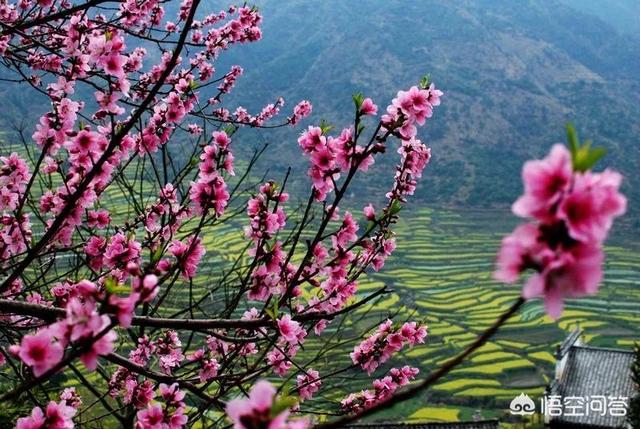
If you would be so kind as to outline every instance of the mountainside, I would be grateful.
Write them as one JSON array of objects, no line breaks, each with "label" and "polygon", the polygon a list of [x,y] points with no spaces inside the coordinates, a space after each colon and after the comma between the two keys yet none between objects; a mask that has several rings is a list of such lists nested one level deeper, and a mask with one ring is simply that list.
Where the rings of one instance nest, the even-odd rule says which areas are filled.
[{"label": "mountainside", "polygon": [[[370,0],[357,2],[302,0],[288,2],[258,1],[264,15],[264,39],[259,43],[234,52],[233,59],[244,66],[245,74],[237,92],[244,95],[238,100],[256,108],[282,94],[292,103],[303,97],[314,102],[314,122],[323,117],[341,128],[352,119],[351,93],[362,91],[384,108],[397,89],[408,87],[427,72],[445,93],[442,104],[422,135],[433,148],[433,160],[418,195],[426,200],[457,204],[484,205],[507,204],[520,192],[519,172],[524,159],[545,154],[553,143],[564,140],[564,124],[572,120],[582,136],[610,149],[605,162],[623,171],[628,179],[625,190],[637,208],[640,198],[640,180],[636,172],[640,159],[640,102],[640,46],[629,33],[634,27],[615,28],[616,16],[599,19],[585,2],[578,11],[568,4],[576,1],[448,1],[430,0],[415,2]],[[277,151],[270,161],[277,167],[300,163],[297,151]],[[295,130],[270,139],[285,147],[295,148]],[[631,1],[619,0],[616,11],[634,8]],[[387,176],[367,182],[376,187],[389,182]]]},{"label": "mountainside", "polygon": [[[593,0],[422,0],[418,2],[367,0],[348,2],[333,0],[256,0],[264,15],[262,42],[236,48],[222,56],[216,70],[223,74],[228,64],[240,63],[246,71],[231,99],[255,110],[283,94],[288,100],[286,111],[299,99],[310,99],[314,105],[313,124],[323,118],[340,128],[352,121],[351,94],[360,91],[374,98],[382,110],[398,90],[409,87],[427,72],[445,93],[443,101],[421,136],[433,149],[433,160],[417,193],[422,201],[466,206],[506,206],[522,191],[519,176],[523,160],[545,155],[553,143],[564,140],[564,124],[572,120],[583,138],[590,138],[609,149],[605,163],[623,171],[628,179],[624,187],[634,209],[640,207],[640,147],[637,139],[640,134],[640,10],[637,0],[614,0],[606,3]],[[278,179],[290,164],[300,174],[306,170],[306,164],[297,148],[296,138],[300,128],[256,134],[246,133],[237,150],[269,141],[279,150],[267,151],[266,164]],[[48,106],[33,101],[33,92],[20,90],[11,84],[2,84],[0,94],[6,102],[0,125],[5,132],[19,122],[31,127]],[[388,167],[397,160],[393,149],[358,186],[359,193],[390,185],[393,173]],[[180,143],[174,141],[176,157],[180,151]],[[305,180],[297,186],[309,186]]]}]

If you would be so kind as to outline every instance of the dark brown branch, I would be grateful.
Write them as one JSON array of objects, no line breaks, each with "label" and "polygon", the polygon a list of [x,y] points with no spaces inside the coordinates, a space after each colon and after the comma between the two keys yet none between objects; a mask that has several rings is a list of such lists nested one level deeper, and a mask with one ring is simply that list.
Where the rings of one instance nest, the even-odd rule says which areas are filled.
[{"label": "dark brown branch", "polygon": [[[132,326],[156,327],[160,328],[190,330],[223,329],[253,329],[270,326],[274,324],[273,320],[266,318],[262,318],[250,320],[234,319],[184,319],[158,318],[142,316],[135,316],[132,320]],[[66,313],[64,309],[49,307],[42,305],[12,300],[0,299],[0,313],[13,314],[32,317],[51,322],[64,317]],[[381,288],[365,298],[334,313],[316,312],[294,315],[293,319],[300,322],[305,322],[321,320],[331,320],[338,316],[352,311],[366,304],[381,295],[391,292],[388,288]]]}]

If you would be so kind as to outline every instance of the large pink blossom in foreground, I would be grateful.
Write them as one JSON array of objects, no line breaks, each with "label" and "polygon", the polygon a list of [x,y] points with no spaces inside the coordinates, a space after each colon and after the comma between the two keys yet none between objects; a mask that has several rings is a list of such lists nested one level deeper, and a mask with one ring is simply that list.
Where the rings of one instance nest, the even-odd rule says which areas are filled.
[{"label": "large pink blossom in foreground", "polygon": [[514,214],[521,217],[533,217],[545,221],[554,219],[554,213],[560,200],[569,188],[572,175],[571,156],[568,150],[562,144],[555,144],[546,159],[528,161],[524,164],[522,174],[525,193],[513,205],[512,209]]},{"label": "large pink blossom in foreground", "polygon": [[309,427],[309,421],[305,419],[288,420],[290,412],[289,409],[285,409],[273,416],[272,409],[276,402],[276,391],[275,387],[265,380],[261,380],[254,385],[249,393],[248,398],[240,398],[229,401],[226,407],[227,414],[234,424],[234,429],[251,429],[255,428],[276,429],[304,429]]},{"label": "large pink blossom in foreground", "polygon": [[557,143],[545,159],[527,162],[523,169],[524,194],[513,204],[513,211],[516,215],[534,219],[534,221],[517,227],[512,234],[503,239],[494,276],[499,281],[514,283],[525,270],[531,269],[535,272],[526,282],[522,292],[525,299],[543,297],[547,314],[556,319],[562,314],[564,298],[572,298],[596,294],[603,276],[602,267],[604,256],[602,246],[615,218],[625,213],[627,199],[618,191],[623,178],[619,173],[609,170],[598,173],[590,171],[574,171],[571,153],[563,146]]}]

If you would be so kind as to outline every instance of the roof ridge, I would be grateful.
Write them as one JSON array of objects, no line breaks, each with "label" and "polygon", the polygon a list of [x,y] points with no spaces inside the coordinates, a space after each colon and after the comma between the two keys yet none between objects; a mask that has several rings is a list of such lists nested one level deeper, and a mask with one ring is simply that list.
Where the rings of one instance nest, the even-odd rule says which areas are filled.
[{"label": "roof ridge", "polygon": [[426,425],[444,425],[442,426],[452,425],[479,424],[500,422],[499,418],[492,418],[490,419],[475,420],[455,421],[423,421],[405,422],[383,421],[376,421],[361,423],[349,424],[348,427],[364,427],[375,426],[383,424],[392,424],[395,426],[403,426]]},{"label": "roof ridge", "polygon": [[566,338],[556,347],[555,357],[558,359],[562,359],[582,336],[583,330],[578,327],[568,334]]},{"label": "roof ridge", "polygon": [[584,344],[582,345],[574,345],[570,347],[573,348],[586,349],[590,350],[599,351],[614,352],[627,354],[631,354],[635,353],[631,350],[622,349],[610,347],[598,347]]}]

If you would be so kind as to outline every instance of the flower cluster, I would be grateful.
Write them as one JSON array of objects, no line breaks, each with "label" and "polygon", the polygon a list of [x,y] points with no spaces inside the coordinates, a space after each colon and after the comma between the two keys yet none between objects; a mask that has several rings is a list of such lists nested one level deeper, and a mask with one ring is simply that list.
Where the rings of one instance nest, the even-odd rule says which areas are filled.
[{"label": "flower cluster", "polygon": [[535,272],[527,281],[523,289],[523,298],[544,297],[546,311],[553,318],[559,317],[562,311],[564,299],[596,293],[602,278],[602,265],[604,257],[602,246],[615,217],[622,215],[626,209],[626,198],[618,192],[622,179],[621,174],[607,169],[600,173],[576,170],[572,162],[572,155],[564,145],[556,144],[545,159],[527,162],[523,168],[524,194],[513,205],[513,212],[520,217],[531,218],[535,221],[517,227],[512,234],[503,239],[497,262],[496,279],[508,283],[514,283],[523,271],[530,269]]},{"label": "flower cluster", "polygon": [[[314,256],[318,271],[326,277],[319,284],[319,294],[311,298],[308,303],[308,309],[315,311],[324,311],[330,313],[340,310],[356,293],[358,284],[356,280],[350,279],[348,274],[351,268],[357,261],[356,254],[351,248],[358,238],[357,233],[359,226],[351,213],[346,211],[342,217],[335,216],[340,223],[339,227],[331,237],[331,246],[330,251],[319,243],[314,250]],[[326,322],[321,320],[320,325],[316,325],[316,334],[321,331]],[[330,255],[334,257],[327,262],[323,261]]]},{"label": "flower cluster", "polygon": [[178,384],[174,382],[171,386],[161,383],[159,386],[160,395],[164,403],[164,406],[158,403],[149,403],[147,407],[137,412],[136,429],[153,429],[158,428],[177,429],[184,428],[189,418],[184,413],[187,405],[183,402],[185,393],[178,388]]},{"label": "flower cluster", "polygon": [[[107,267],[112,269],[117,268],[125,268],[131,263],[138,265],[141,251],[141,246],[138,242],[122,233],[116,233],[110,240],[106,246],[103,254],[104,258],[104,263]],[[98,256],[103,255],[101,251],[93,256]]]},{"label": "flower cluster", "polygon": [[31,177],[28,166],[24,160],[19,157],[17,153],[12,153],[8,157],[0,156],[0,262],[24,251],[32,235],[31,226],[28,214],[12,214],[23,202],[26,186]]},{"label": "flower cluster", "polygon": [[245,229],[245,235],[251,239],[256,245],[249,251],[258,263],[252,275],[252,283],[247,295],[251,299],[265,301],[271,294],[280,295],[285,292],[286,281],[289,275],[295,272],[295,266],[288,262],[280,241],[270,242],[285,226],[287,217],[282,205],[288,200],[289,195],[279,190],[275,182],[268,182],[260,186],[259,193],[248,201],[247,214],[251,222]]},{"label": "flower cluster", "polygon": [[[124,404],[132,404],[138,411],[138,425],[142,427],[153,427],[152,422],[171,424],[176,428],[182,427],[186,422],[184,398],[185,393],[179,390],[177,383],[169,386],[163,384],[159,385],[161,395],[165,403],[164,407],[152,402],[156,396],[154,383],[147,379],[141,379],[136,373],[120,366],[109,381],[109,394],[114,397],[122,397]],[[164,374],[171,375],[179,368],[186,358],[182,352],[182,344],[176,332],[171,330],[160,333],[157,338],[151,339],[147,336],[140,337],[136,348],[129,353],[129,359],[132,364],[142,368],[152,368],[156,364]],[[217,361],[204,358],[204,351],[187,359],[192,362],[199,361],[203,364],[199,375],[202,380],[208,380],[218,368]]]},{"label": "flower cluster", "polygon": [[277,322],[277,324],[280,336],[275,348],[268,352],[266,357],[269,364],[272,368],[274,372],[280,376],[284,376],[290,369],[292,365],[291,359],[298,353],[299,346],[303,344],[308,332],[301,326],[299,322],[292,320],[291,315],[285,313]]},{"label": "flower cluster", "polygon": [[420,343],[424,343],[427,333],[427,328],[414,322],[406,322],[400,327],[394,327],[392,320],[387,320],[379,326],[376,332],[358,344],[350,355],[353,363],[359,365],[369,374],[373,373],[379,365],[384,363],[390,359],[393,354],[401,350],[406,343],[412,346]]},{"label": "flower cluster", "polygon": [[294,321],[289,314],[285,314],[279,319],[277,323],[281,338],[285,341],[290,344],[295,344],[302,343],[306,335],[306,331],[302,328],[299,322]]},{"label": "flower cluster", "polygon": [[64,399],[58,403],[54,401],[49,402],[44,411],[39,407],[35,407],[32,411],[31,415],[27,417],[19,418],[16,425],[16,429],[74,429],[74,424],[72,419],[76,412],[76,408],[69,406]]},{"label": "flower cluster", "polygon": [[[147,380],[140,381],[136,374],[120,366],[113,374],[109,382],[109,394],[113,397],[122,396],[124,404],[131,404],[137,409],[145,408],[155,396],[154,387],[151,381]],[[132,350],[129,354],[129,359],[132,363],[141,367],[145,367],[150,364],[151,358],[155,352],[156,348],[156,342],[150,340],[148,336],[142,336],[138,341],[137,347]]]},{"label": "flower cluster", "polygon": [[435,88],[433,83],[424,82],[420,87],[414,86],[407,91],[399,91],[388,107],[385,114],[381,117],[382,126],[389,132],[399,137],[402,143],[398,151],[401,156],[401,162],[396,168],[394,187],[386,196],[391,200],[406,201],[406,196],[413,195],[417,182],[430,159],[431,153],[429,148],[416,138],[417,134],[416,124],[424,125],[426,119],[432,117],[434,107],[439,105],[443,92]]},{"label": "flower cluster", "polygon": [[304,418],[301,419],[289,420],[290,411],[290,407],[277,407],[279,402],[276,396],[276,389],[268,381],[260,380],[252,388],[247,398],[239,398],[229,401],[226,407],[226,412],[228,416],[234,424],[234,429],[250,429],[260,427],[272,429],[307,429],[310,425],[309,420]]},{"label": "flower cluster", "polygon": [[390,131],[397,131],[403,140],[409,140],[415,137],[417,133],[416,124],[420,125],[424,125],[425,121],[433,115],[433,107],[440,105],[440,98],[443,94],[441,90],[436,89],[432,82],[429,86],[424,85],[420,87],[413,86],[407,91],[399,91],[386,110],[386,114],[382,116],[381,120],[385,128]]},{"label": "flower cluster", "polygon": [[168,249],[171,254],[176,258],[178,266],[183,277],[188,280],[194,277],[198,266],[202,257],[206,251],[201,239],[198,237],[191,237],[184,241],[176,240],[172,241]]},{"label": "flower cluster", "polygon": [[418,179],[422,176],[422,172],[428,163],[431,157],[431,152],[429,148],[413,136],[410,140],[403,140],[398,152],[401,156],[401,162],[396,168],[395,181],[392,189],[386,196],[391,200],[406,201],[406,197],[414,194]]},{"label": "flower cluster", "polygon": [[373,385],[373,390],[366,389],[360,392],[351,394],[341,401],[342,409],[346,412],[358,412],[368,408],[391,397],[396,390],[408,384],[419,372],[418,368],[407,366],[400,368],[392,368],[384,378],[374,380]]},{"label": "flower cluster", "polygon": [[144,212],[139,219],[144,225],[145,231],[152,233],[156,233],[165,240],[168,240],[175,235],[184,220],[188,218],[189,212],[188,208],[179,204],[176,187],[172,184],[168,183],[160,190],[157,201],[147,205]]},{"label": "flower cluster", "polygon": [[[202,349],[198,349],[196,352],[186,357],[188,360],[194,362],[200,362],[200,368],[198,372],[198,376],[201,383],[204,383],[216,377],[220,368],[220,364],[216,358],[207,357],[205,351]],[[210,338],[209,343],[214,339]]]},{"label": "flower cluster", "polygon": [[245,234],[255,242],[270,240],[277,232],[284,228],[286,221],[286,215],[282,206],[289,198],[289,194],[279,191],[275,182],[268,182],[260,186],[259,193],[248,201],[247,210],[247,214],[250,219],[250,225],[245,228]]},{"label": "flower cluster", "polygon": [[313,105],[307,100],[302,100],[294,107],[293,112],[293,116],[289,118],[289,122],[291,125],[295,125],[304,118],[309,116],[312,112]]},{"label": "flower cluster", "polygon": [[233,155],[229,148],[231,140],[225,132],[214,132],[212,135],[211,144],[204,147],[202,155],[200,156],[199,173],[197,181],[191,184],[190,195],[191,200],[195,207],[197,214],[206,215],[210,209],[214,210],[216,216],[221,216],[226,208],[230,196],[227,190],[227,185],[221,172],[225,171],[229,174],[234,175],[233,162]]},{"label": "flower cluster", "polygon": [[[298,139],[298,144],[309,158],[311,165],[307,174],[311,178],[316,200],[324,202],[329,192],[334,190],[341,173],[355,167],[365,172],[374,161],[372,155],[376,150],[369,150],[364,146],[355,143],[352,128],[344,128],[340,135],[336,137],[326,135],[321,127],[309,126]],[[375,149],[381,150],[376,144]]]},{"label": "flower cluster", "polygon": [[[375,271],[379,271],[384,265],[388,257],[392,254],[396,247],[396,244],[394,234],[386,228],[381,228],[373,237],[361,241],[361,245],[363,249],[361,256],[362,265],[370,265]],[[372,206],[367,206],[371,208],[365,208],[365,216],[372,221],[376,221]],[[370,211],[370,215],[366,213]]]},{"label": "flower cluster", "polygon": [[196,102],[196,97],[190,89],[193,81],[193,76],[184,73],[178,80],[174,90],[160,103],[154,106],[154,113],[149,119],[146,126],[141,133],[136,136],[138,152],[141,154],[156,152],[160,147],[168,142],[175,128],[175,125],[181,123],[186,116],[193,110]]},{"label": "flower cluster", "polygon": [[311,368],[305,370],[304,374],[299,374],[296,379],[298,392],[300,397],[300,401],[311,399],[316,392],[321,388],[322,382],[318,371]]},{"label": "flower cluster", "polygon": [[[223,107],[219,107],[212,111],[212,116],[223,122],[256,127],[263,127],[272,119],[276,117],[280,114],[280,109],[284,106],[285,102],[283,98],[279,97],[274,103],[270,103],[264,106],[260,112],[256,114],[251,114],[244,106],[238,106],[233,112]],[[238,77],[243,74],[243,69],[238,66],[233,66],[230,72],[224,76],[223,82],[219,87],[220,93],[208,101],[209,105],[218,105],[222,94],[229,93],[235,84]],[[302,100],[294,107],[292,116],[287,118],[287,123],[293,126],[312,113],[312,104],[306,100]]]},{"label": "flower cluster", "polygon": [[178,368],[185,358],[185,357],[182,351],[182,343],[177,332],[172,330],[167,330],[166,332],[154,341],[150,343],[150,347],[153,351],[153,354],[158,360],[160,368],[165,374],[171,374]]},{"label": "flower cluster", "polygon": [[7,157],[0,155],[0,212],[16,210],[20,201],[23,197],[27,184],[31,176],[29,172],[29,168],[24,160],[20,158],[18,154],[14,152]]},{"label": "flower cluster", "polygon": [[[113,349],[117,334],[111,329],[112,325],[109,316],[99,313],[95,302],[101,295],[96,285],[88,281],[84,281],[75,285],[66,304],[66,318],[38,330],[35,334],[25,335],[20,344],[11,346],[10,351],[22,360],[24,364],[30,367],[36,377],[40,376],[53,368],[62,361],[65,348],[72,343],[83,350],[79,358],[89,370],[96,369],[98,356],[110,353]],[[129,307],[131,313],[134,307]]]}]

